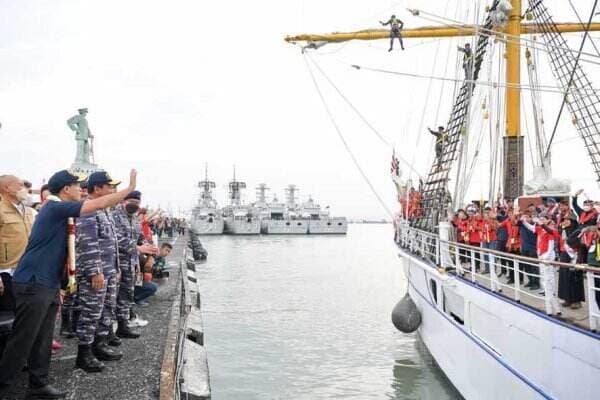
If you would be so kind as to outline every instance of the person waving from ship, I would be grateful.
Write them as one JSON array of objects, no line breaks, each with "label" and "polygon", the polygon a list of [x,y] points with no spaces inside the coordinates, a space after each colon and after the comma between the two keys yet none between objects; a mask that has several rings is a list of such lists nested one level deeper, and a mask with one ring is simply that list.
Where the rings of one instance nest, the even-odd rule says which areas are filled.
[{"label": "person waving from ship", "polygon": [[435,138],[436,167],[437,172],[441,169],[442,163],[443,153],[444,147],[448,142],[448,136],[447,132],[443,126],[439,126],[437,131],[431,130],[433,129],[428,128],[428,130]]},{"label": "person waving from ship", "polygon": [[404,23],[393,14],[388,21],[384,22],[380,21],[380,24],[384,26],[390,25],[390,47],[388,51],[390,53],[393,49],[394,39],[397,38],[400,44],[402,50],[405,50],[402,38],[401,31],[404,25]]}]

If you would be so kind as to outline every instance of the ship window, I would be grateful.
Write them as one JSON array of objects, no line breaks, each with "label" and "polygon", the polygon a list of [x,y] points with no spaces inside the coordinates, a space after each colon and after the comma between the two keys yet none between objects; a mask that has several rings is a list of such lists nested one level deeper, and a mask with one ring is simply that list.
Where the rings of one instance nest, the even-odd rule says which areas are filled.
[{"label": "ship window", "polygon": [[447,288],[443,288],[443,307],[445,312],[452,317],[455,321],[461,325],[464,325],[464,298],[451,290]]},{"label": "ship window", "polygon": [[435,303],[437,304],[438,301],[437,296],[437,283],[434,279],[430,279],[430,289],[432,293]]},{"label": "ship window", "polygon": [[342,226],[343,224],[342,223],[338,223],[338,226]]},{"label": "ship window", "polygon": [[286,226],[289,226],[290,224],[290,222],[286,222]]},{"label": "ship window", "polygon": [[299,222],[298,221],[297,225],[300,226],[303,224]]},{"label": "ship window", "polygon": [[331,224],[331,222],[328,222],[327,225],[330,226]]}]

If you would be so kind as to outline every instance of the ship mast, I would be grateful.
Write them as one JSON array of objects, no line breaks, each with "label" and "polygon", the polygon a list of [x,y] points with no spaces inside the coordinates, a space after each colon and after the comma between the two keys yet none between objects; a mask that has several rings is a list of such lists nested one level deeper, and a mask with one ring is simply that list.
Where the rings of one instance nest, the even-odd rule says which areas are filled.
[{"label": "ship mast", "polygon": [[508,39],[506,45],[506,135],[504,139],[504,196],[513,199],[521,195],[524,182],[524,141],[520,131],[521,119],[521,95],[520,91],[521,77],[521,51],[520,47],[521,21],[521,13],[522,9],[521,0],[512,0],[512,9],[506,29]]},{"label": "ship mast", "polygon": [[208,166],[209,165],[205,164],[205,176],[204,180],[199,182],[198,186],[202,191],[200,197],[200,202],[201,206],[211,206],[214,201],[212,195],[212,189],[216,188],[216,183],[213,181],[209,181],[208,176]]},{"label": "ship mast", "polygon": [[[513,199],[521,195],[523,190],[524,172],[524,143],[520,128],[521,122],[520,110],[521,106],[520,90],[521,76],[521,62],[520,35],[544,33],[543,26],[537,23],[522,23],[522,0],[511,0],[512,8],[509,21],[504,31],[507,35],[506,40],[506,128],[504,140],[504,196]],[[389,30],[379,29],[360,30],[362,31],[324,34],[304,34],[288,36],[284,39],[288,42],[327,43],[337,43],[352,40],[389,40]],[[470,36],[486,34],[485,30],[481,26],[469,25],[450,25],[441,27],[422,27],[402,30],[403,39]],[[556,23],[555,27],[557,32],[562,33],[590,31],[600,31],[600,23],[592,23],[587,27],[580,23]]]}]

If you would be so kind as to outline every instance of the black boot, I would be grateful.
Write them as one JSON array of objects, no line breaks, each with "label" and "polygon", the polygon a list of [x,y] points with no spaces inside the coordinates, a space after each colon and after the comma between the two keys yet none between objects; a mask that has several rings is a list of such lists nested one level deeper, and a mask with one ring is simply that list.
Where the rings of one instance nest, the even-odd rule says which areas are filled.
[{"label": "black boot", "polygon": [[59,390],[50,385],[46,385],[39,388],[29,388],[26,395],[25,399],[61,399],[66,398],[67,392]]},{"label": "black boot", "polygon": [[75,337],[75,333],[73,329],[73,326],[71,312],[68,310],[62,310],[61,313],[61,320],[60,335],[65,337],[67,338],[71,338]]},{"label": "black boot", "polygon": [[94,355],[101,361],[116,361],[122,359],[122,353],[108,345],[108,340],[106,336],[97,336],[92,346],[92,350]]},{"label": "black boot", "polygon": [[117,336],[121,338],[138,338],[141,334],[139,331],[133,328],[129,327],[126,320],[119,320],[118,323],[118,327],[116,333]]},{"label": "black boot", "polygon": [[93,354],[90,345],[79,345],[78,350],[75,368],[80,368],[89,373],[92,372],[99,372],[104,371],[105,365],[97,359]]},{"label": "black boot", "polygon": [[121,339],[117,336],[116,336],[113,328],[111,324],[111,326],[109,332],[108,339],[108,343],[110,346],[117,347],[121,345],[122,343]]}]

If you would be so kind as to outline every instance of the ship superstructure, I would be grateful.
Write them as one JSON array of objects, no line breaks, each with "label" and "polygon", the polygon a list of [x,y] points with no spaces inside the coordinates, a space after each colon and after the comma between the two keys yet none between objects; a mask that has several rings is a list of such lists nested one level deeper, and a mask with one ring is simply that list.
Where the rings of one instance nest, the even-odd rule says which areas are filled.
[{"label": "ship superstructure", "polygon": [[259,216],[255,214],[251,206],[243,204],[242,199],[242,190],[246,188],[246,183],[236,179],[236,174],[234,169],[233,179],[229,183],[229,204],[223,208],[223,214],[225,222],[225,233],[237,235],[249,235],[260,234],[260,220]]},{"label": "ship superstructure", "polygon": [[197,184],[200,189],[200,195],[197,205],[193,208],[192,215],[192,222],[191,227],[198,235],[215,235],[222,234],[224,230],[224,222],[221,211],[218,206],[213,194],[213,189],[215,189],[216,185],[214,181],[209,180],[208,175],[208,168],[206,165],[205,172],[205,178]]}]

